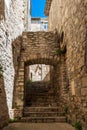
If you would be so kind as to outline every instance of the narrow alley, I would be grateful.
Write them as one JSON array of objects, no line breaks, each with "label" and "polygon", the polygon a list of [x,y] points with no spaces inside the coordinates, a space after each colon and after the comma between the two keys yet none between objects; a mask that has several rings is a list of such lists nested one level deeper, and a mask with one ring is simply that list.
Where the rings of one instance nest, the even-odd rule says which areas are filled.
[{"label": "narrow alley", "polygon": [[3,129],[4,130],[75,130],[71,125],[64,123],[44,123],[46,124],[42,123],[37,123],[39,124],[33,123],[13,123]]},{"label": "narrow alley", "polygon": [[87,0],[0,0],[0,130],[87,130]]}]

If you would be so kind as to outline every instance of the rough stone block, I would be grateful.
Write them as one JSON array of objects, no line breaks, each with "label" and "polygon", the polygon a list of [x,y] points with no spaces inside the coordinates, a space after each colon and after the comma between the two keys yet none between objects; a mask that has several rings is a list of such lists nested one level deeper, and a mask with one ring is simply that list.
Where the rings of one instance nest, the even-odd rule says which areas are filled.
[{"label": "rough stone block", "polygon": [[71,82],[71,89],[72,95],[75,95],[76,94],[75,89],[75,84],[74,80],[72,81]]},{"label": "rough stone block", "polygon": [[82,80],[82,85],[83,87],[87,86],[87,77],[83,77]]},{"label": "rough stone block", "polygon": [[8,118],[9,120],[8,114],[8,110],[7,106],[6,97],[4,86],[4,83],[2,78],[0,78],[0,91],[1,89],[0,94],[1,92],[0,97],[0,128],[4,126],[6,124],[8,124]]},{"label": "rough stone block", "polygon": [[87,93],[87,88],[81,88],[81,95],[85,96]]}]

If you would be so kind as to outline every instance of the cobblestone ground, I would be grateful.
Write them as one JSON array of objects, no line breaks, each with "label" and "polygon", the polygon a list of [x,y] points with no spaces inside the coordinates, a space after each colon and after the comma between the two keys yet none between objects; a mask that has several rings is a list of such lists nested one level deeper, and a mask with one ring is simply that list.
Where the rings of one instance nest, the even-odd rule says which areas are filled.
[{"label": "cobblestone ground", "polygon": [[71,125],[64,123],[13,123],[3,129],[4,130],[75,130]]}]

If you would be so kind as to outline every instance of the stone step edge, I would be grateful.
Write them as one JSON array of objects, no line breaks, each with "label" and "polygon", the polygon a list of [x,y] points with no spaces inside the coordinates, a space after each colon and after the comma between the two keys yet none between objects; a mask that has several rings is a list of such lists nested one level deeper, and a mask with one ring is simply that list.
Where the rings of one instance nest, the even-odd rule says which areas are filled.
[{"label": "stone step edge", "polygon": [[66,119],[66,117],[64,116],[58,116],[54,117],[23,117],[20,119]]},{"label": "stone step edge", "polygon": [[30,108],[24,109],[25,113],[26,111],[33,112],[35,111],[36,112],[49,111],[56,111],[60,112],[62,110],[58,108],[53,108],[47,107],[49,108],[42,108],[44,107],[40,108],[42,107],[36,108],[37,107],[34,107]]},{"label": "stone step edge", "polygon": [[63,112],[34,112],[36,111],[32,112],[34,111],[30,112],[26,111],[28,112],[23,112],[26,113],[31,113],[29,114],[33,113],[31,114],[35,113],[39,114],[40,113],[44,114],[42,113],[47,114],[45,113],[50,114],[48,113],[53,114],[55,114],[53,113],[58,114],[63,114]]},{"label": "stone step edge", "polygon": [[63,123],[61,122],[66,122],[66,118],[64,117],[23,117],[18,121],[23,122],[30,122],[34,123],[32,122],[39,123],[43,123],[54,122],[58,122]]},{"label": "stone step edge", "polygon": [[57,109],[61,107],[24,107],[24,109],[28,109],[37,108],[35,109],[39,108],[43,108],[48,109],[48,108],[53,109]]},{"label": "stone step edge", "polygon": [[[29,112],[25,112],[27,113],[23,113],[24,117],[29,117],[27,116],[31,117],[33,116],[31,115],[36,115],[32,117],[37,117],[36,116],[38,117],[38,115],[42,115],[40,117],[44,116],[43,117],[47,115],[49,116],[47,117],[52,116],[52,117],[55,116],[53,117],[60,116],[58,117],[64,116],[64,113],[60,113],[54,112],[55,113],[49,112],[50,113],[46,112],[41,113],[43,112],[31,112],[33,113]],[[44,114],[45,115],[43,115],[43,114]]]}]

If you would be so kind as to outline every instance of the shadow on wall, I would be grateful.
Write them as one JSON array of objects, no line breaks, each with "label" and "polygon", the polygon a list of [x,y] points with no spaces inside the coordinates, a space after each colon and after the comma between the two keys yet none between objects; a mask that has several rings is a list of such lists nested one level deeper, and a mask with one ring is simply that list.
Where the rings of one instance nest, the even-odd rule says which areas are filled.
[{"label": "shadow on wall", "polygon": [[4,83],[2,73],[2,69],[0,65],[0,128],[1,128],[6,125],[7,125],[9,120],[8,111],[6,99],[6,96],[4,87]]}]

